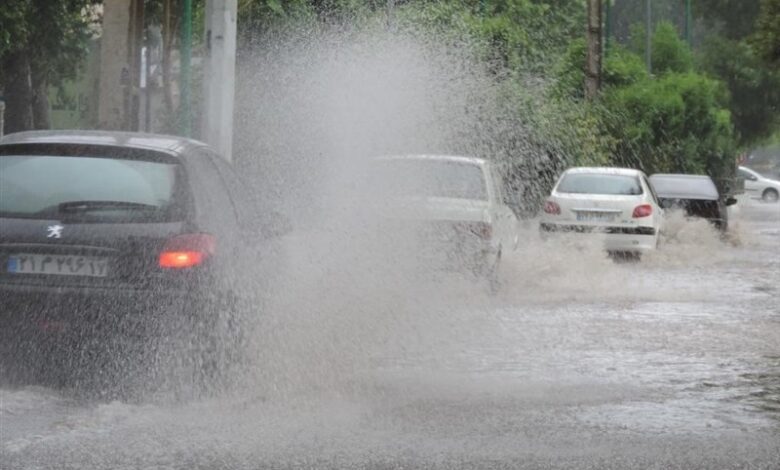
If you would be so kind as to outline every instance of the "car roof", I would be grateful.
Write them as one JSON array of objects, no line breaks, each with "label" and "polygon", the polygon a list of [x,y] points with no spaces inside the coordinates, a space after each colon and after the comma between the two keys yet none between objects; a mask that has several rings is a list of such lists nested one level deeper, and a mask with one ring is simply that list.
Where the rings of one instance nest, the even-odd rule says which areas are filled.
[{"label": "car roof", "polygon": [[642,171],[634,169],[614,167],[571,167],[564,172],[567,174],[609,174],[631,176],[639,176],[644,175]]},{"label": "car roof", "polygon": [[715,200],[719,199],[719,194],[716,186],[711,178],[706,175],[678,174],[654,174],[650,176],[650,180],[658,196],[664,198],[689,199],[696,199]]},{"label": "car roof", "polygon": [[52,144],[73,145],[105,146],[140,149],[160,152],[175,156],[179,156],[194,148],[207,146],[206,144],[192,139],[176,136],[135,132],[113,131],[69,130],[47,130],[43,131],[28,131],[9,134],[0,138],[0,145]]},{"label": "car roof", "polygon": [[411,154],[407,155],[393,155],[376,157],[375,159],[381,161],[404,160],[420,160],[437,161],[470,164],[482,166],[486,163],[486,160],[482,158],[462,156],[448,155],[420,154]]}]

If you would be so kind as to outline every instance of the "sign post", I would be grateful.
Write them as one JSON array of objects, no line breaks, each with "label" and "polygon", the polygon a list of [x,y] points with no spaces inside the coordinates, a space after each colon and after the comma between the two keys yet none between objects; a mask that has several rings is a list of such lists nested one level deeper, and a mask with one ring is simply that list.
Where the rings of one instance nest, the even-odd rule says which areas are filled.
[{"label": "sign post", "polygon": [[201,138],[228,160],[232,160],[233,119],[235,78],[237,0],[207,0],[205,16],[205,43],[204,96],[202,116]]}]

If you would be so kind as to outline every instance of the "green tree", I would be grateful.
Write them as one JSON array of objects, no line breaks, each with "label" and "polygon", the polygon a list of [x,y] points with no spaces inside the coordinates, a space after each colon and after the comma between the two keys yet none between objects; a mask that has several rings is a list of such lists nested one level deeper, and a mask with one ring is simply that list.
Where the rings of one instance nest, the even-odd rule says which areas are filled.
[{"label": "green tree", "polygon": [[778,31],[780,12],[780,3],[776,0],[694,0],[694,13],[706,32],[699,37],[696,61],[700,69],[726,83],[730,95],[729,108],[732,114],[740,147],[745,148],[756,145],[776,132],[780,123],[776,112],[780,107],[780,71],[771,68],[770,63],[760,59],[770,59],[772,39],[771,30]]},{"label": "green tree", "polygon": [[[736,141],[728,105],[728,94],[723,82],[693,71],[693,62],[689,48],[679,37],[671,24],[660,23],[652,39],[654,45],[655,75],[649,75],[641,55],[616,44],[604,62],[602,97],[592,105],[582,101],[582,85],[584,78],[585,46],[583,41],[574,41],[556,69],[558,80],[551,90],[551,98],[564,104],[574,102],[588,112],[563,112],[570,119],[567,124],[587,130],[585,135],[578,136],[577,141],[592,154],[606,153],[611,164],[640,168],[648,172],[677,172],[706,173],[718,178],[732,171]],[[574,162],[588,161],[581,156]],[[600,136],[595,140],[586,135]]]},{"label": "green tree", "polygon": [[659,74],[670,72],[682,73],[691,71],[693,67],[693,57],[690,49],[686,43],[680,38],[674,25],[668,22],[661,22],[657,26],[652,39],[652,55],[653,72]]},{"label": "green tree", "polygon": [[760,10],[760,0],[693,0],[693,11],[695,16],[702,21],[706,30],[723,38],[734,40],[739,40],[748,36],[754,32],[755,22]]},{"label": "green tree", "polygon": [[[97,0],[65,0],[56,2],[45,0],[7,0],[0,10],[0,20],[2,27],[0,35],[0,84],[7,102],[6,133],[31,128],[48,128],[48,90],[50,85],[57,85],[76,74],[85,56],[95,20],[92,8]],[[5,40],[7,34],[12,40]]]},{"label": "green tree", "polygon": [[761,5],[761,11],[756,23],[756,30],[752,39],[752,43],[760,57],[776,69],[780,69],[780,0],[762,0]]},{"label": "green tree", "polygon": [[730,113],[724,105],[725,97],[722,84],[699,74],[670,72],[660,78],[641,81],[625,87],[615,87],[604,93],[605,124],[618,143],[614,157],[614,164],[641,168],[649,173],[666,172],[707,173],[716,177],[726,174],[735,149]]},{"label": "green tree", "polygon": [[710,38],[701,48],[698,59],[701,69],[712,76],[720,78],[726,85],[729,92],[729,105],[736,128],[740,146],[749,147],[760,142],[773,134],[780,124],[780,116],[777,111],[780,106],[780,70],[770,70],[745,41],[736,41],[723,38]]},{"label": "green tree", "polygon": [[452,0],[430,1],[419,0],[406,2],[399,9],[400,18],[405,23],[446,33],[458,37],[467,37],[481,45],[483,53],[496,70],[521,71],[547,71],[549,64],[554,62],[570,43],[582,35],[585,18],[585,3],[579,0],[500,0],[480,1]]}]

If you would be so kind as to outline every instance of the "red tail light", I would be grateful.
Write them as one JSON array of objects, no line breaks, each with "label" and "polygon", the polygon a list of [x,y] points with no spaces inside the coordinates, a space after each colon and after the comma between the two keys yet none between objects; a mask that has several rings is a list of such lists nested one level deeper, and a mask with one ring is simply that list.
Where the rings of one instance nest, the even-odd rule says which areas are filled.
[{"label": "red tail light", "polygon": [[492,225],[488,223],[480,222],[469,225],[472,233],[485,240],[490,240],[492,236]]},{"label": "red tail light", "polygon": [[457,233],[466,235],[473,234],[484,240],[490,240],[492,236],[492,224],[484,222],[465,223],[456,223],[454,227]]},{"label": "red tail light", "polygon": [[543,210],[546,213],[554,215],[559,215],[561,212],[560,206],[556,203],[549,200],[545,202]]},{"label": "red tail light", "polygon": [[189,268],[202,264],[206,259],[214,254],[216,243],[216,238],[209,234],[187,234],[174,237],[167,241],[159,257],[159,267],[176,269]]},{"label": "red tail light", "polygon": [[652,215],[652,206],[649,204],[643,204],[638,206],[634,209],[632,217],[635,218],[640,218],[647,217]]}]

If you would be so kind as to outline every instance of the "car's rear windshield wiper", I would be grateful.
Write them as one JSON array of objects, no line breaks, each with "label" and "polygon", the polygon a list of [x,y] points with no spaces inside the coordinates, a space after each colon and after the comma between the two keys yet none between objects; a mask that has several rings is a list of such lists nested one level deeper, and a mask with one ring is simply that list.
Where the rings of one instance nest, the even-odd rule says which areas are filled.
[{"label": "car's rear windshield wiper", "polygon": [[66,213],[83,212],[97,210],[138,210],[147,211],[160,209],[159,206],[141,203],[122,201],[100,200],[85,200],[81,201],[69,201],[61,203],[57,205],[58,211],[62,213]]}]

